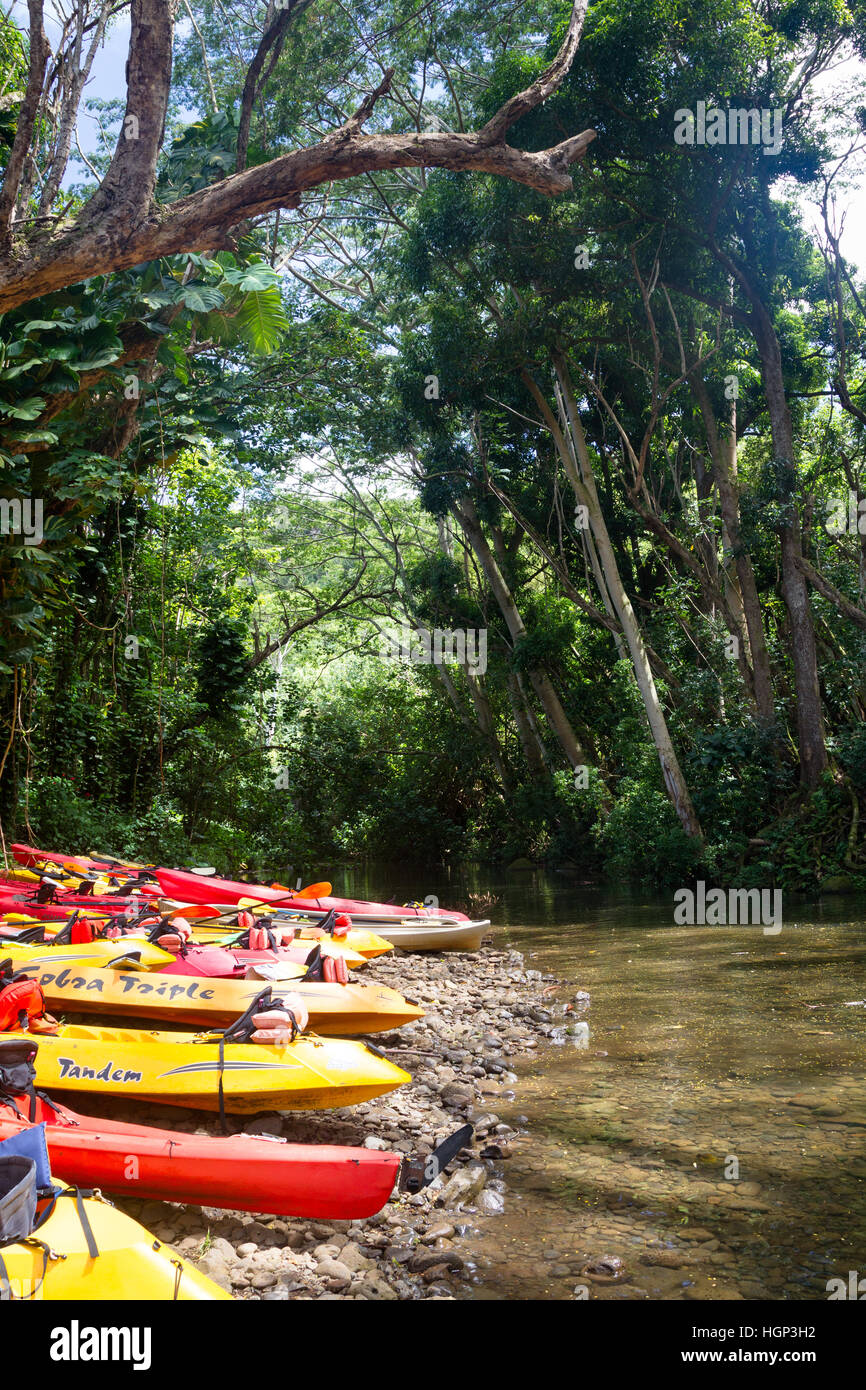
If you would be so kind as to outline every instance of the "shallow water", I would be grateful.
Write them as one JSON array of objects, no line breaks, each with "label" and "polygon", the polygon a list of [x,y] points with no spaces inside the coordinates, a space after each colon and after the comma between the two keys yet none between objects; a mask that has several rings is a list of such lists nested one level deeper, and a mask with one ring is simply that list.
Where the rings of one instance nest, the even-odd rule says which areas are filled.
[{"label": "shallow water", "polygon": [[[829,1278],[866,1277],[866,1004],[866,962],[866,902],[848,897],[786,907],[782,933],[766,937],[759,927],[674,927],[671,901],[618,898],[552,875],[528,873],[493,882],[469,876],[469,889],[496,893],[497,942],[520,948],[531,966],[564,982],[548,1002],[553,1026],[569,1023],[562,1010],[578,990],[589,991],[591,1004],[579,1017],[590,1023],[589,1049],[542,1040],[532,1061],[519,1063],[514,1100],[496,1104],[497,1115],[526,1133],[500,1167],[508,1185],[504,1215],[467,1217],[479,1257],[472,1297],[486,1299],[525,1297],[616,1299],[726,1298],[827,1299]],[[369,894],[420,892],[419,879],[378,871],[352,877],[352,890]],[[443,904],[465,895],[458,886],[422,876],[423,892],[438,892]],[[622,1275],[586,1270],[585,1265],[613,1255],[622,1261]]]}]

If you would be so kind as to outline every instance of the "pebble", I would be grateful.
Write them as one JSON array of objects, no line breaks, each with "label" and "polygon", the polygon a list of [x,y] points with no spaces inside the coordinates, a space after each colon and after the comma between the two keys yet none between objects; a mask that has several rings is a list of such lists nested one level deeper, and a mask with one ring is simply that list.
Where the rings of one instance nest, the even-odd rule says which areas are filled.
[{"label": "pebble", "polygon": [[[377,960],[364,974],[420,1002],[428,1012],[421,1021],[375,1039],[376,1045],[414,1076],[413,1083],[385,1097],[342,1111],[273,1113],[229,1121],[234,1132],[271,1135],[298,1143],[357,1145],[370,1150],[425,1154],[467,1119],[476,1126],[473,1141],[427,1189],[410,1197],[397,1193],[382,1211],[363,1221],[303,1220],[161,1202],[127,1202],[132,1214],[237,1298],[267,1301],[356,1299],[378,1301],[455,1298],[452,1281],[468,1278],[475,1269],[468,1256],[478,1231],[457,1218],[463,1207],[489,1218],[501,1214],[506,1204],[501,1162],[512,1156],[529,1121],[525,1114],[505,1125],[496,1110],[513,1098],[514,1065],[551,1034],[562,1009],[555,999],[558,981],[526,967],[520,952],[485,947],[479,953],[441,957],[394,952]],[[114,1101],[111,1116],[211,1135],[219,1133],[217,1117],[182,1117],[158,1107],[131,1107],[126,1115]]]},{"label": "pebble", "polygon": [[480,1193],[477,1202],[478,1210],[487,1215],[498,1215],[504,1210],[505,1202],[503,1195],[501,1193],[491,1190],[485,1190]]}]

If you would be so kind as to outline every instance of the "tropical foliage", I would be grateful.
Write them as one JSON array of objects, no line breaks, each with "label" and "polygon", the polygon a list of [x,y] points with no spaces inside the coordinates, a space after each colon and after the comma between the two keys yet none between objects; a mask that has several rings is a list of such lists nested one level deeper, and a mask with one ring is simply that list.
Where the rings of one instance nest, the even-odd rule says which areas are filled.
[{"label": "tropical foliage", "polygon": [[[363,856],[537,858],[649,881],[693,875],[810,890],[829,880],[866,878],[860,807],[866,792],[866,519],[858,509],[866,487],[866,289],[841,219],[862,174],[864,13],[858,4],[599,0],[589,7],[576,57],[558,89],[519,118],[508,138],[518,149],[544,151],[589,126],[597,135],[570,191],[554,199],[518,180],[430,166],[353,173],[244,220],[218,249],[193,249],[89,278],[9,310],[0,322],[0,452],[7,503],[22,520],[0,551],[0,671],[4,722],[0,798],[4,832],[52,843],[271,870]],[[170,119],[154,190],[164,208],[302,147],[345,122],[386,68],[394,70],[372,124],[387,133],[476,131],[555,57],[570,15],[568,3],[299,5],[278,37],[273,6],[199,2],[177,33]],[[782,122],[778,152],[759,139],[679,144],[673,132],[700,109],[758,111]],[[107,172],[121,110],[95,101],[104,134],[55,199],[84,207]],[[22,95],[28,42],[7,17],[0,46],[4,91]],[[435,634],[454,634],[484,659],[435,661]],[[16,105],[0,107],[0,158],[13,147]],[[248,77],[260,57],[268,75],[251,104]],[[23,523],[35,499],[44,507],[38,538]]]}]

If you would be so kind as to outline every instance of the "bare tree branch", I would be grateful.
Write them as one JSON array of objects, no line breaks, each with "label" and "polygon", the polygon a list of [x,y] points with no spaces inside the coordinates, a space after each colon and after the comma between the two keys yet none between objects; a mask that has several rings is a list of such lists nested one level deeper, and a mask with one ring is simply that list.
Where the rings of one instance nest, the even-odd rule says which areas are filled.
[{"label": "bare tree branch", "polygon": [[267,7],[265,32],[248,69],[241,100],[236,158],[236,171],[242,171],[246,166],[253,107],[261,94],[280,55],[290,23],[299,14],[308,7],[310,0],[289,0],[288,4],[275,11],[271,2]]},{"label": "bare tree branch", "polygon": [[500,143],[509,128],[528,112],[541,104],[557,90],[570,68],[577,51],[589,0],[575,0],[564,40],[552,64],[528,87],[505,102],[480,132],[480,137],[488,143]]},{"label": "bare tree branch", "polygon": [[798,556],[795,561],[797,567],[816,591],[835,605],[839,612],[862,630],[866,630],[866,612],[850,601],[828,580],[822,575],[803,556]]}]

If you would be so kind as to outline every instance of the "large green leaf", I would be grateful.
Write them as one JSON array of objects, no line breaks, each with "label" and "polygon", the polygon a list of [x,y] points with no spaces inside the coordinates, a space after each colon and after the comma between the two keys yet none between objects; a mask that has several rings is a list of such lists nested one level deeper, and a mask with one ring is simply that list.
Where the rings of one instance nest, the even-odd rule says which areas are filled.
[{"label": "large green leaf", "polygon": [[39,442],[56,443],[58,439],[57,434],[49,430],[37,430],[26,433],[18,434],[11,434],[9,437],[11,442],[17,444],[30,444]]},{"label": "large green leaf", "polygon": [[117,347],[108,347],[97,350],[92,356],[74,361],[71,365],[79,372],[91,371],[109,365],[116,360],[122,354],[122,345],[119,340]]},{"label": "large green leaf", "polygon": [[194,282],[183,288],[183,301],[187,308],[199,312],[206,312],[216,308],[224,302],[224,297],[220,290],[200,282]]},{"label": "large green leaf", "polygon": [[278,281],[276,274],[270,266],[263,262],[254,262],[248,266],[235,269],[225,269],[223,273],[226,281],[230,284],[244,291],[266,290],[277,285]]},{"label": "large green leaf", "polygon": [[256,351],[266,353],[274,352],[290,325],[283,306],[279,290],[275,285],[268,289],[247,294],[236,316],[236,322],[247,340]]},{"label": "large green leaf", "polygon": [[40,356],[35,356],[4,369],[0,374],[0,379],[5,380],[11,380],[32,369],[48,359]]},{"label": "large green leaf", "polygon": [[46,403],[43,397],[28,397],[16,402],[8,403],[0,403],[0,412],[15,419],[33,420],[40,415]]}]

